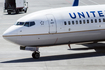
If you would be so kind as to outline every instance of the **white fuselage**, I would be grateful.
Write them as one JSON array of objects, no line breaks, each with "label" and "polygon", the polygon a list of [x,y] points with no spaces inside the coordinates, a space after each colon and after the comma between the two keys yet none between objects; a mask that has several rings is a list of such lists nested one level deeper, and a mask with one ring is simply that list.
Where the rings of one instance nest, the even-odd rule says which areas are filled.
[{"label": "white fuselage", "polygon": [[[105,40],[105,9],[105,5],[95,5],[93,6],[86,6],[72,7],[68,7],[52,9],[40,11],[27,15],[23,17],[16,21],[20,23],[18,24],[22,23],[20,22],[24,23],[23,25],[18,25],[16,24],[11,27],[6,31],[4,32],[3,37],[7,40],[19,45],[24,46],[42,46],[57,45],[62,44],[75,43],[79,42],[96,41]],[[30,23],[28,27],[26,26],[25,22]],[[35,22],[35,25],[30,26],[32,22]]]}]

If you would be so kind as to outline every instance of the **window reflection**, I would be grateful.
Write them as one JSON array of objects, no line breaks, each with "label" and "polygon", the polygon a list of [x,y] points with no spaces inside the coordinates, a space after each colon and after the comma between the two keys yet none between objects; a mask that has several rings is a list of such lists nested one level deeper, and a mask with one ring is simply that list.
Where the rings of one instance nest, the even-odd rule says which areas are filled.
[{"label": "window reflection", "polygon": [[29,27],[30,26],[29,22],[26,22],[24,25],[24,26]]},{"label": "window reflection", "polygon": [[35,22],[33,21],[31,22],[17,22],[16,25],[24,26],[29,27],[36,25],[35,24]]}]

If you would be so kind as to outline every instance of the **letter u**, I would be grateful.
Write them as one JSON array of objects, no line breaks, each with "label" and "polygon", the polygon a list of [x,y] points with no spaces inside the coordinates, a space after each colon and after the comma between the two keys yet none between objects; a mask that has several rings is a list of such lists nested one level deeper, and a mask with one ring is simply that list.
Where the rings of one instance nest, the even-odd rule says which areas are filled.
[{"label": "letter u", "polygon": [[69,14],[72,19],[75,19],[76,18],[76,14],[74,13],[73,12],[74,16],[70,15],[72,14],[70,12]]}]

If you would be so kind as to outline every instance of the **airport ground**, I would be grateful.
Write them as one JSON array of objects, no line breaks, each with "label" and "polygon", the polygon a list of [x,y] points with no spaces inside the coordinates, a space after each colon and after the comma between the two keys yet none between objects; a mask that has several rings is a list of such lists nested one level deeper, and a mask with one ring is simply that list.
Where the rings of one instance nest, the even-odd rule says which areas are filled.
[{"label": "airport ground", "polygon": [[[97,44],[73,44],[71,45],[72,49],[70,50],[68,46],[69,45],[63,45],[48,47],[40,48],[41,55],[40,59],[33,59],[31,56],[32,52],[30,51],[23,51],[19,49],[19,46],[9,42],[3,39],[2,36],[3,32],[12,25],[15,24],[16,20],[23,16],[36,11],[53,8],[62,7],[71,6],[73,1],[74,0],[27,0],[29,4],[29,8],[27,13],[24,14],[24,13],[8,15],[8,14],[3,12],[3,0],[0,0],[0,70],[105,70],[105,42],[101,42]],[[105,4],[105,0],[80,0],[80,5],[92,5]]]}]

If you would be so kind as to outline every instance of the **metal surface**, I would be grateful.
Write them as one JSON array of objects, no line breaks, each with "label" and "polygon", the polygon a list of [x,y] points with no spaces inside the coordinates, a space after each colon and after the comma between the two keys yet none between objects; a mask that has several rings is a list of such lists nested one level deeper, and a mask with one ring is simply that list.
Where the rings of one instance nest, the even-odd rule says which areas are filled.
[{"label": "metal surface", "polygon": [[[71,45],[71,49],[70,51],[67,45],[54,46],[50,47],[40,48],[41,56],[41,58],[39,59],[33,59],[31,56],[32,52],[28,51],[22,51],[20,50],[18,45],[13,44],[9,42],[8,42],[1,37],[2,33],[9,27],[14,24],[16,20],[23,16],[36,11],[53,8],[61,7],[72,6],[73,0],[39,0],[27,0],[29,4],[29,8],[28,13],[24,14],[20,14],[22,13],[15,15],[17,14],[8,15],[7,13],[3,13],[3,0],[0,0],[0,34],[0,70],[13,70],[11,69],[18,70],[104,70],[105,68],[105,42],[102,42],[98,44],[82,44],[84,45],[77,44],[73,44]],[[105,0],[80,0],[80,4],[78,5],[90,5],[105,4]]]}]

